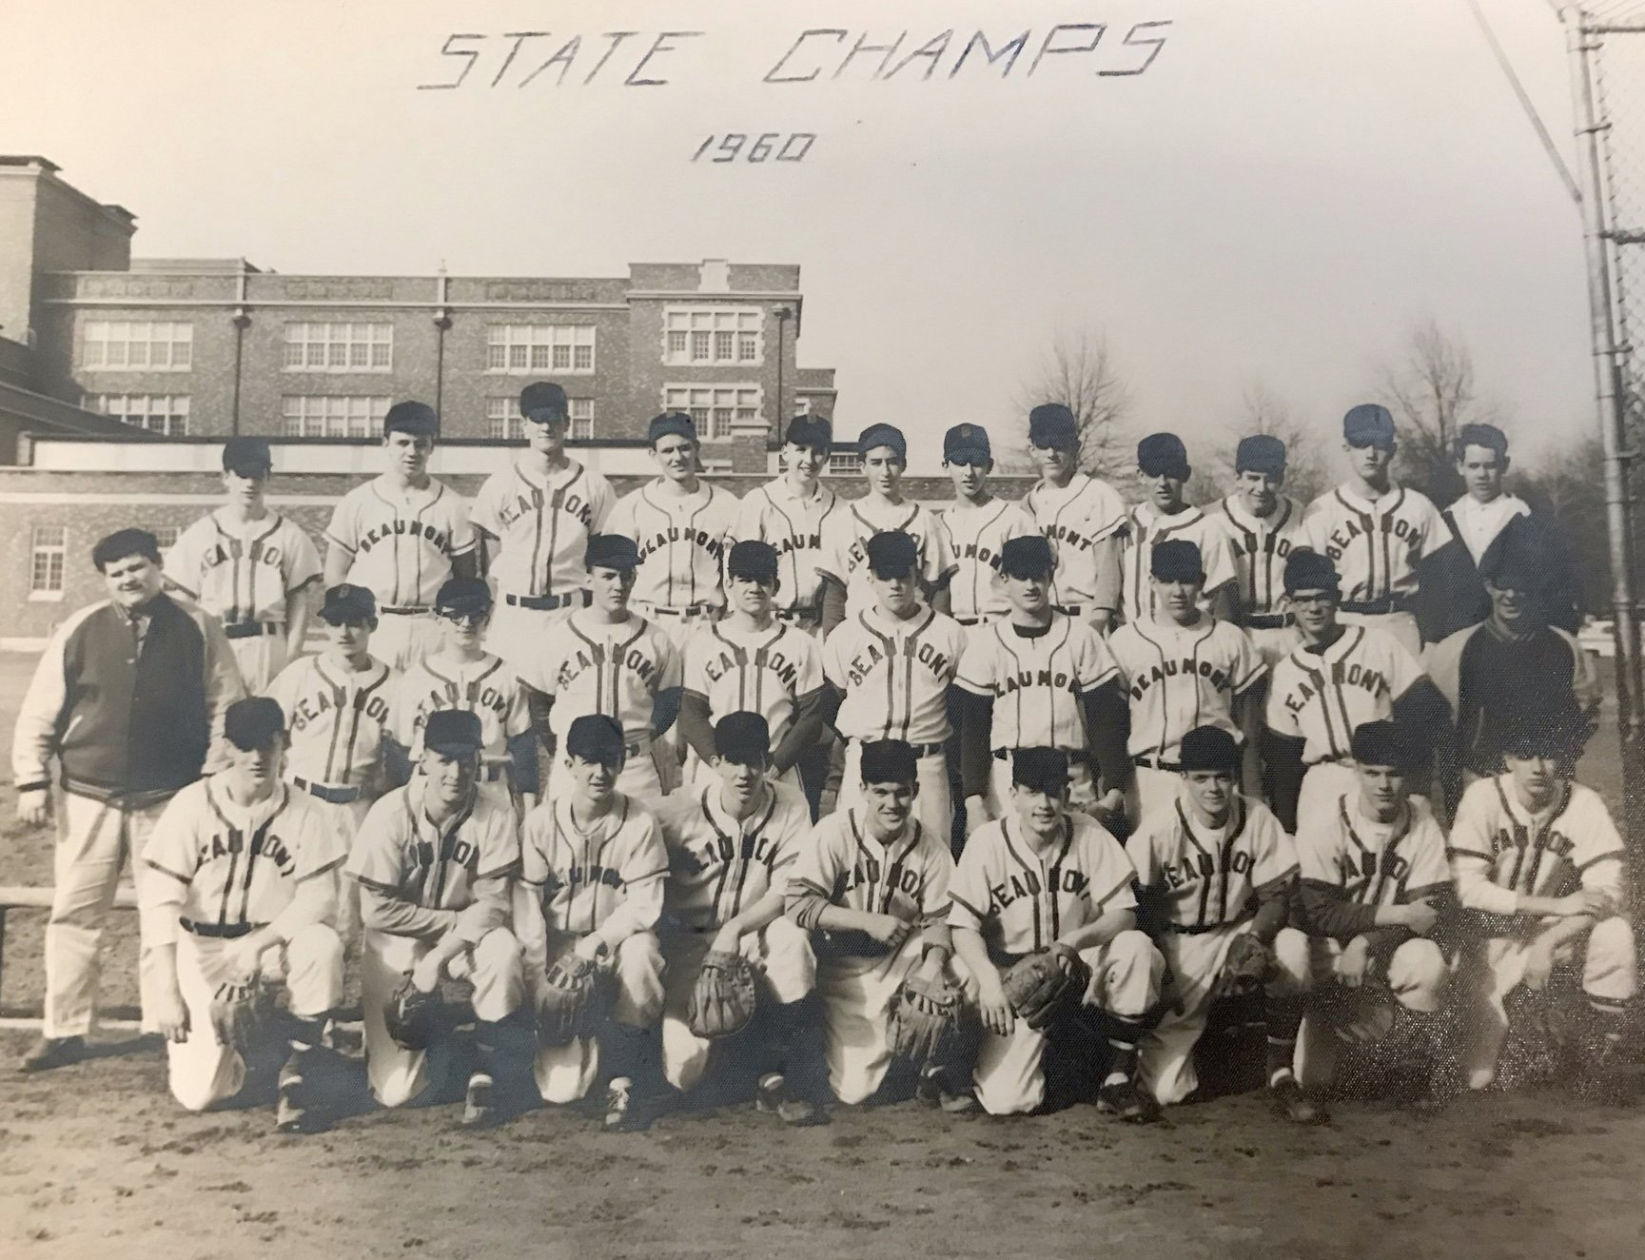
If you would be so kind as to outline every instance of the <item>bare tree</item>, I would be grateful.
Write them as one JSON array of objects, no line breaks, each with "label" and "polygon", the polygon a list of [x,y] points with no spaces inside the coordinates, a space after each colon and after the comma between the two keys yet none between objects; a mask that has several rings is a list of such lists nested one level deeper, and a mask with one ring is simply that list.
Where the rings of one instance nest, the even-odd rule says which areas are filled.
[{"label": "bare tree", "polygon": [[1453,443],[1461,426],[1496,419],[1497,409],[1479,398],[1471,352],[1461,338],[1428,319],[1412,328],[1398,360],[1380,365],[1376,372],[1376,391],[1379,398],[1393,413],[1399,428],[1401,479],[1443,504],[1455,498],[1462,488],[1454,467]]},{"label": "bare tree", "polygon": [[1261,380],[1249,383],[1242,393],[1239,412],[1233,426],[1236,432],[1220,471],[1219,482],[1231,491],[1234,478],[1234,451],[1240,438],[1263,433],[1278,438],[1286,446],[1286,470],[1285,493],[1305,505],[1326,491],[1332,482],[1328,458],[1316,431],[1307,426],[1290,403]]},{"label": "bare tree", "polygon": [[[1132,401],[1117,372],[1104,334],[1098,329],[1060,330],[1033,376],[1023,386],[1017,403],[1023,416],[1034,407],[1046,403],[1064,403],[1074,415],[1081,444],[1080,468],[1103,479],[1122,481],[1134,475],[1134,455],[1125,436],[1122,421]],[[1020,449],[1026,451],[1026,425]]]}]

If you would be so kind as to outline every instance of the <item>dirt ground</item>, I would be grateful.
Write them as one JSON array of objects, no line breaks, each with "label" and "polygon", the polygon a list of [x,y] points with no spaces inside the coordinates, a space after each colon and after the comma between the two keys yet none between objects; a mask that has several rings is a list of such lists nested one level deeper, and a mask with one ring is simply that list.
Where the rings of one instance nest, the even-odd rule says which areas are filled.
[{"label": "dirt ground", "polygon": [[[298,1138],[275,1135],[268,1105],[195,1116],[180,1111],[165,1091],[162,1050],[153,1042],[109,1040],[97,1059],[37,1078],[13,1070],[29,1034],[0,1032],[0,1256],[52,1257],[380,1256],[705,1257],[977,1256],[1082,1257],[1100,1251],[1162,1257],[1617,1257],[1645,1255],[1645,1107],[1594,1106],[1555,1088],[1463,1098],[1433,1116],[1374,1102],[1338,1102],[1330,1127],[1300,1130],[1272,1116],[1259,1092],[1174,1110],[1154,1128],[1124,1128],[1087,1105],[1018,1120],[948,1117],[908,1103],[865,1109],[836,1108],[829,1127],[792,1131],[742,1105],[664,1116],[644,1134],[603,1135],[596,1116],[537,1108],[484,1135],[460,1131],[454,1102],[386,1114],[366,1107],[357,1064],[338,1078],[351,1113],[327,1132]],[[39,913],[12,914],[0,1010],[39,1010]],[[0,883],[49,883],[49,837],[15,825],[9,785],[0,790]],[[114,1008],[134,1002],[135,916],[116,914],[104,984]],[[0,655],[0,741],[7,739],[27,659]],[[1615,784],[1614,736],[1601,732],[1583,777],[1608,789]]]}]

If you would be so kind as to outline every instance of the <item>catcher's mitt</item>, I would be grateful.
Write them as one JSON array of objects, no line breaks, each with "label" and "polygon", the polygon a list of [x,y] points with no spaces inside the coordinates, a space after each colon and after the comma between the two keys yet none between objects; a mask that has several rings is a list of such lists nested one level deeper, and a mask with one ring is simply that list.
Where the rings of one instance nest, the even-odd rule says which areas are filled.
[{"label": "catcher's mitt", "polygon": [[1258,992],[1274,974],[1275,960],[1271,948],[1251,933],[1246,933],[1234,938],[1214,987],[1214,996],[1242,998]]},{"label": "catcher's mitt", "polygon": [[549,966],[537,999],[538,1040],[542,1045],[562,1047],[584,1033],[592,1018],[599,972],[598,965],[570,950]]},{"label": "catcher's mitt", "polygon": [[392,1040],[404,1049],[416,1051],[425,1050],[437,1039],[443,1006],[438,990],[425,992],[416,987],[408,974],[389,1001],[385,1010],[386,1028]]},{"label": "catcher's mitt", "polygon": [[1050,1024],[1067,1000],[1079,1001],[1090,983],[1090,969],[1073,949],[1060,947],[1029,954],[1007,969],[1002,977],[1006,997],[1014,1012],[1033,1030],[1042,1030]]},{"label": "catcher's mitt", "polygon": [[942,978],[930,981],[911,974],[898,991],[891,1010],[890,1043],[892,1051],[920,1066],[934,1058],[943,1040],[956,1026],[960,1005],[960,991]]},{"label": "catcher's mitt", "polygon": [[711,950],[705,956],[691,994],[687,1015],[689,1029],[698,1037],[721,1038],[740,1032],[751,1020],[755,1010],[757,995],[753,970],[750,964],[741,954]]},{"label": "catcher's mitt", "polygon": [[279,1014],[274,986],[254,980],[246,984],[224,983],[215,990],[210,1007],[210,1016],[213,1030],[219,1043],[244,1055],[270,1037]]}]

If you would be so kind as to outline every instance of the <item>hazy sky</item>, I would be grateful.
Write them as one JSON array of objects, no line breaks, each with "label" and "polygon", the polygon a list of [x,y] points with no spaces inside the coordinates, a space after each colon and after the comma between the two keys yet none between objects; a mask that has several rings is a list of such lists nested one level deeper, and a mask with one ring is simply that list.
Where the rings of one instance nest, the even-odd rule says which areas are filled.
[{"label": "hazy sky", "polygon": [[[139,214],[139,255],[242,257],[282,271],[486,274],[624,275],[629,261],[730,260],[800,263],[806,300],[800,362],[837,367],[842,433],[879,418],[903,422],[918,446],[961,418],[1010,427],[1018,396],[1058,329],[1103,331],[1134,398],[1131,424],[1223,444],[1243,390],[1258,380],[1329,432],[1416,321],[1432,317],[1471,344],[1484,388],[1508,408],[1510,433],[1528,446],[1593,423],[1580,217],[1520,112],[1462,0],[1090,0],[581,3],[510,0],[5,0],[0,20],[11,50],[0,84],[0,150],[46,154],[76,186]],[[1510,55],[1567,154],[1571,110],[1562,30],[1545,0],[1482,0]],[[691,161],[706,137],[733,131],[817,134],[803,162]],[[1094,52],[1039,54],[1057,24],[1107,23]],[[994,51],[1031,32],[1013,66],[957,57],[978,30]],[[455,46],[480,53],[459,89],[417,90],[455,79],[467,61],[439,53],[450,33],[487,35]],[[811,82],[762,82],[807,28],[850,32],[808,40],[781,71]],[[663,30],[700,31],[640,70],[634,67]],[[1122,43],[1135,25],[1155,22],[1131,37],[1166,41],[1142,75],[1099,75],[1140,65],[1150,49]],[[584,38],[575,59],[520,82],[577,33]],[[907,32],[893,55],[861,53],[834,77],[853,43],[886,44]],[[587,83],[614,30],[637,31]],[[505,68],[509,32],[540,31]],[[954,31],[942,55],[897,64]],[[1079,47],[1092,33],[1064,29],[1050,46]],[[666,86],[626,86],[624,77],[668,78]]]}]

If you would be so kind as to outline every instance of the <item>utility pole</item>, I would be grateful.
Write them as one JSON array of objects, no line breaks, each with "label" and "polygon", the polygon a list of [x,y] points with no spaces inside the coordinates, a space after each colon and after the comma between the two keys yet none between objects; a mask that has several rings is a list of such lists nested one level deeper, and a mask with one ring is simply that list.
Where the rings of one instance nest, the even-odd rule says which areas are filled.
[{"label": "utility pole", "polygon": [[777,383],[774,421],[768,440],[768,448],[780,449],[783,444],[786,415],[784,404],[784,376],[786,345],[785,325],[794,312],[787,306],[779,306],[774,313],[777,323]]}]

